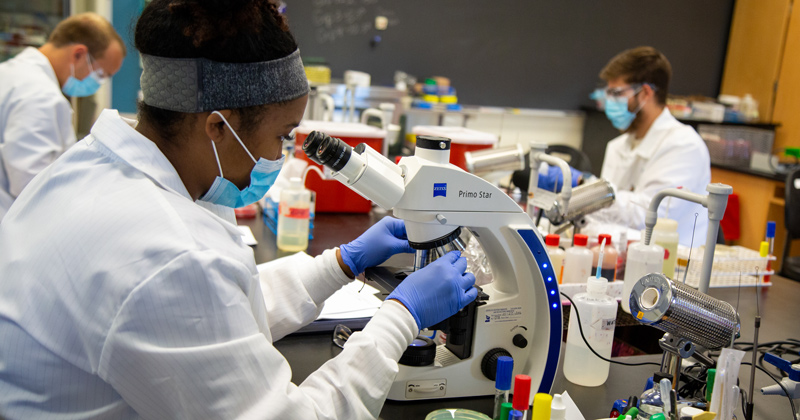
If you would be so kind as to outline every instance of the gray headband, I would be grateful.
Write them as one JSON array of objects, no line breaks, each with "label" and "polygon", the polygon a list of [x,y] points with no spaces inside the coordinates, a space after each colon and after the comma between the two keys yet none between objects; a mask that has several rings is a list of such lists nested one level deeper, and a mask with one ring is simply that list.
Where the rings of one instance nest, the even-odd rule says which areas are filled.
[{"label": "gray headband", "polygon": [[225,109],[233,109],[292,100],[302,96],[310,91],[302,63],[299,50],[295,50],[291,55],[276,60],[254,63],[224,63],[201,58],[174,58],[160,57],[141,54],[143,71],[140,79],[144,103],[151,106],[173,111],[192,113]]}]

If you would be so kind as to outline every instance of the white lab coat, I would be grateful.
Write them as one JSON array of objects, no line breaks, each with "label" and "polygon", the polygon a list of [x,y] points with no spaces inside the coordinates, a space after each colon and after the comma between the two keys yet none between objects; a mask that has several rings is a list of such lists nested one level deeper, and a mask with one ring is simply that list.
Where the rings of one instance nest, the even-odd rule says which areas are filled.
[{"label": "white lab coat", "polygon": [[[618,225],[637,230],[643,230],[646,211],[654,195],[663,189],[679,187],[703,195],[707,194],[706,187],[710,182],[710,161],[707,147],[694,129],[676,120],[666,107],[652,125],[638,146],[632,150],[632,134],[625,133],[610,141],[607,147],[601,173],[601,177],[611,182],[615,187],[616,199],[612,206],[592,214],[589,218],[592,223],[603,225]],[[659,217],[665,217],[668,209],[668,217],[678,221],[679,242],[689,247],[696,213],[698,213],[694,244],[698,246],[705,243],[708,222],[706,209],[700,205],[679,199],[663,199],[659,209]]]},{"label": "white lab coat", "polygon": [[0,65],[0,221],[8,210],[14,200],[33,177],[50,164],[70,146],[76,142],[72,121],[73,112],[70,104],[62,92],[54,71],[48,59],[36,49],[28,47],[15,57]]},{"label": "white lab coat", "polygon": [[242,242],[230,209],[221,217],[192,201],[174,168],[154,144],[134,130],[116,111],[105,109],[89,135],[38,176],[20,195],[0,228],[0,417],[8,419],[46,418],[57,419],[240,419],[298,418],[351,419],[376,418],[398,369],[396,362],[418,331],[413,317],[398,302],[385,302],[362,333],[353,334],[342,352],[298,385],[291,384],[291,368],[271,342],[315,319],[325,299],[350,280],[340,269],[333,249],[313,258],[303,253],[274,261],[258,273],[251,249]]}]

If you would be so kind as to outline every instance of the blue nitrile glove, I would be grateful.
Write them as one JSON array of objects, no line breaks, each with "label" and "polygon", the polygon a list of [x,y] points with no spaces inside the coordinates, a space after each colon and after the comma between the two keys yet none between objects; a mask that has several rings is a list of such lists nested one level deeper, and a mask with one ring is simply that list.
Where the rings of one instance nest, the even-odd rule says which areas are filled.
[{"label": "blue nitrile glove", "polygon": [[414,318],[419,328],[424,329],[444,320],[453,315],[476,298],[479,291],[474,287],[475,277],[472,273],[465,273],[467,266],[466,258],[461,257],[460,251],[451,251],[422,269],[411,274],[399,284],[387,298],[397,300],[405,306]]},{"label": "blue nitrile glove", "polygon": [[368,267],[378,266],[392,256],[399,253],[411,253],[416,252],[409,245],[406,234],[405,225],[402,220],[387,216],[371,227],[355,240],[345,245],[340,245],[340,253],[343,261],[356,276],[361,273]]},{"label": "blue nitrile glove", "polygon": [[[550,164],[546,174],[539,173],[538,180],[538,188],[553,192],[557,182],[557,187],[556,192],[560,192],[563,185],[563,174],[559,167]],[[572,187],[576,187],[583,173],[572,167],[570,169],[572,176]]]}]

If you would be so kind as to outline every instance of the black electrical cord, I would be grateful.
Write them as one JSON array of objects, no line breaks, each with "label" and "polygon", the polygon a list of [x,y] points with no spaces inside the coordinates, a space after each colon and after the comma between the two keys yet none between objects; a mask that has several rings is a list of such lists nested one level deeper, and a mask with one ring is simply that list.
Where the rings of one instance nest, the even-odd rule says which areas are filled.
[{"label": "black electrical cord", "polygon": [[562,292],[561,293],[562,296],[566,297],[571,304],[571,311],[575,311],[575,314],[578,322],[578,326],[581,337],[589,350],[596,356],[602,360],[610,363],[622,365],[627,366],[639,366],[650,365],[661,366],[661,364],[652,362],[634,363],[626,363],[612,360],[604,357],[598,354],[590,345],[585,337],[582,327],[580,316],[575,304],[574,303],[571,298]]},{"label": "black electrical cord", "polygon": [[[787,389],[782,383],[765,369],[760,366],[756,365],[755,367],[764,373],[772,379],[778,384],[785,394],[790,403],[793,415],[792,419],[798,419],[796,408],[792,398],[791,398]],[[741,365],[752,365],[752,363],[746,362],[742,362]]]}]

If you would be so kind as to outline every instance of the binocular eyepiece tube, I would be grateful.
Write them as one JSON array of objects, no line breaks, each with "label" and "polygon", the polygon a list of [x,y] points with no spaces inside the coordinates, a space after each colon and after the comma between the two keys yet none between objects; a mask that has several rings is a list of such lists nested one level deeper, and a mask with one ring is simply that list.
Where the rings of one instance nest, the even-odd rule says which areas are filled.
[{"label": "binocular eyepiece tube", "polygon": [[385,209],[390,209],[399,202],[405,191],[405,187],[402,169],[387,158],[362,142],[354,148],[339,139],[318,131],[312,131],[304,142],[302,148],[310,160],[326,167],[333,171],[332,177],[338,180],[363,197],[374,202]]}]

